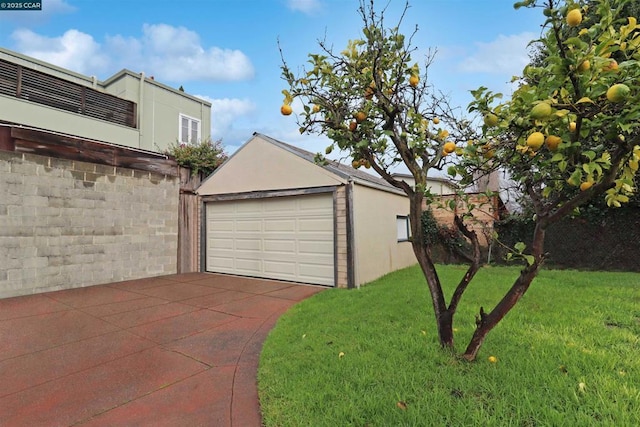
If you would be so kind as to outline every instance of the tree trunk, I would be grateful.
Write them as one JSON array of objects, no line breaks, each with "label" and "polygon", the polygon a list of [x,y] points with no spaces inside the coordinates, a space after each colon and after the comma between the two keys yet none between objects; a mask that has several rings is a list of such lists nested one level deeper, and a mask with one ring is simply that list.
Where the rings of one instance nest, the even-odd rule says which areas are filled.
[{"label": "tree trunk", "polygon": [[417,260],[426,279],[430,293],[437,325],[438,333],[441,346],[447,348],[453,349],[454,345],[452,321],[453,323],[453,313],[448,312],[445,300],[444,295],[439,278],[427,247],[425,246],[421,220],[422,214],[422,194],[416,193],[410,200],[410,223],[412,234],[412,246]]},{"label": "tree trunk", "polygon": [[511,288],[489,314],[485,313],[483,307],[480,308],[480,312],[476,319],[477,327],[462,357],[470,361],[474,361],[487,335],[506,315],[517,303],[527,290],[538,273],[544,259],[543,249],[545,234],[545,228],[538,222],[536,225],[532,247],[532,253],[534,257],[534,262],[523,269]]}]

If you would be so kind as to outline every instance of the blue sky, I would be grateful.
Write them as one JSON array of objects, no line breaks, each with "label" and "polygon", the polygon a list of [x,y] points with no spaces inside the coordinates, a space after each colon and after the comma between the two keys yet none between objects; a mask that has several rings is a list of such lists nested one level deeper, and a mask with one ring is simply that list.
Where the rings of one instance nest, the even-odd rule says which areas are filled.
[{"label": "blue sky", "polygon": [[[148,0],[42,0],[43,11],[0,11],[0,46],[103,80],[123,68],[153,76],[159,81],[173,87],[183,86],[186,92],[212,101],[212,137],[223,140],[228,152],[233,152],[256,131],[312,151],[322,151],[328,142],[323,137],[300,135],[294,117],[282,117],[279,111],[283,98],[281,92],[286,86],[280,75],[279,39],[289,66],[294,69],[304,64],[308,53],[318,52],[317,39],[326,38],[340,52],[349,40],[360,37],[361,22],[357,11],[359,0],[194,0],[188,1]],[[512,0],[412,0],[402,28],[408,36],[417,25],[419,30],[413,42],[424,53],[429,47],[439,50],[429,73],[429,79],[439,90],[450,95],[454,104],[466,107],[470,99],[468,91],[482,85],[497,91],[509,92],[511,77],[520,73],[527,60],[526,43],[540,35],[542,19],[541,10],[514,10]],[[377,9],[389,3],[386,22],[393,26],[405,4],[405,0],[376,0]]]}]

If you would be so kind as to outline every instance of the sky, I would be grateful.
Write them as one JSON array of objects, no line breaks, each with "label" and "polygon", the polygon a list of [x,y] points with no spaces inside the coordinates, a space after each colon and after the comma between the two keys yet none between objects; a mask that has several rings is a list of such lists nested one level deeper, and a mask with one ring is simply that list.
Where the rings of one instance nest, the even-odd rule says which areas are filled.
[{"label": "sky", "polygon": [[[212,139],[221,139],[229,155],[258,132],[313,152],[323,151],[330,142],[322,136],[300,135],[294,115],[285,118],[280,113],[286,83],[280,77],[282,63],[279,45],[290,68],[295,71],[305,64],[309,53],[319,53],[318,40],[325,39],[339,52],[346,47],[348,40],[361,37],[361,19],[358,13],[359,0],[193,0],[189,1],[149,0],[42,0],[42,11],[0,11],[0,46],[87,75],[94,75],[100,80],[105,80],[123,68],[153,76],[156,80],[175,88],[182,86],[189,93],[212,102]],[[427,49],[437,49],[435,61],[429,69],[429,81],[438,90],[448,95],[453,103],[465,109],[471,99],[469,91],[483,85],[497,92],[510,93],[512,76],[519,75],[528,61],[527,43],[540,37],[543,18],[540,9],[513,9],[514,0],[410,0],[410,7],[400,28],[406,36],[419,29],[412,43],[419,49],[413,58],[421,64]],[[376,9],[387,7],[385,22],[395,27],[406,0],[375,0]]]}]

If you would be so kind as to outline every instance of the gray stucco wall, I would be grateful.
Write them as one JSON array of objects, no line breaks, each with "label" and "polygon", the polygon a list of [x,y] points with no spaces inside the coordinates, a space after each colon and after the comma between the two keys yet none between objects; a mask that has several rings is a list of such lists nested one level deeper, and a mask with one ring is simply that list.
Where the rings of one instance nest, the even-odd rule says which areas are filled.
[{"label": "gray stucco wall", "polygon": [[0,151],[0,298],[175,273],[178,231],[179,178],[122,168],[28,154]]}]

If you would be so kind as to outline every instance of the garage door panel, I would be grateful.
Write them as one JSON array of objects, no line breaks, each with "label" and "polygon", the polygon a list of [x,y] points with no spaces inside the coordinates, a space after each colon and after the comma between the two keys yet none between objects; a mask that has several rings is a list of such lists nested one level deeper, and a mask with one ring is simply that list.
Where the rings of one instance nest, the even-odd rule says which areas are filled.
[{"label": "garage door panel", "polygon": [[264,248],[265,252],[269,253],[274,252],[281,254],[283,253],[294,254],[296,253],[296,246],[295,241],[289,240],[282,240],[264,239]]},{"label": "garage door panel", "polygon": [[235,228],[237,232],[251,231],[256,232],[260,232],[262,228],[262,221],[256,220],[235,220],[236,227]]},{"label": "garage door panel", "polygon": [[234,247],[234,239],[232,238],[214,238],[213,241],[214,247],[220,249],[227,249],[232,250]]},{"label": "garage door panel", "polygon": [[236,239],[235,243],[235,249],[239,251],[248,251],[259,252],[261,249],[261,239],[256,238],[254,239]]},{"label": "garage door panel", "polygon": [[321,256],[322,254],[333,257],[333,242],[325,241],[327,242],[317,242],[319,241],[307,242],[302,241],[298,243],[298,254],[302,255],[307,254]]},{"label": "garage door panel", "polygon": [[321,266],[312,264],[300,264],[299,269],[299,276],[301,277],[308,278],[308,280],[313,280],[312,278],[322,277],[326,277],[333,274],[333,269],[325,266]]},{"label": "garage door panel", "polygon": [[234,222],[231,220],[224,220],[220,221],[209,221],[207,225],[208,225],[208,228],[212,231],[232,231],[234,226]]},{"label": "garage door panel", "polygon": [[329,231],[333,230],[333,218],[302,218],[298,220],[298,231],[313,231],[315,232],[320,231]]},{"label": "garage door panel", "polygon": [[234,257],[226,257],[219,255],[221,254],[217,254],[213,256],[207,258],[207,264],[211,266],[211,268],[220,269],[224,269],[226,270],[233,269],[234,263]]},{"label": "garage door panel", "polygon": [[261,269],[261,265],[260,261],[254,258],[236,258],[234,267],[237,271],[242,272],[246,274],[255,274],[259,273]]},{"label": "garage door panel", "polygon": [[331,194],[236,201],[212,202],[207,204],[207,271],[229,273],[328,285],[334,285],[334,239],[333,198]]},{"label": "garage door panel", "polygon": [[279,231],[289,231],[294,232],[296,229],[296,223],[295,219],[264,219],[264,231],[268,232]]},{"label": "garage door panel", "polygon": [[293,278],[296,276],[296,266],[292,263],[280,261],[265,260],[264,263],[265,272],[276,275],[281,278],[284,276],[287,276]]}]

